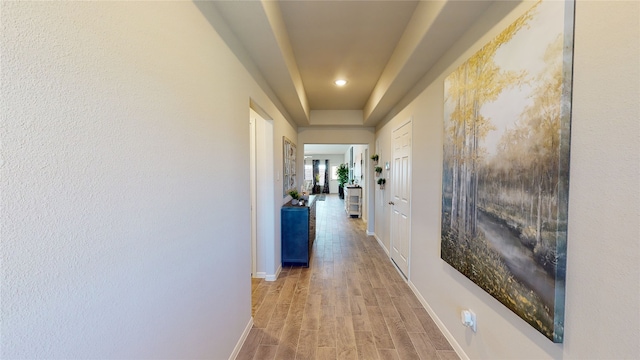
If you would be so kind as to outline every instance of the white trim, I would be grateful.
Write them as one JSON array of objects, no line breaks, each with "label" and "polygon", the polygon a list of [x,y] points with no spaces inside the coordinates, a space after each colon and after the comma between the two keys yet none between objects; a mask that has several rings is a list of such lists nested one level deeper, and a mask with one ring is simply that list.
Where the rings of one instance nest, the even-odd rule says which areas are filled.
[{"label": "white trim", "polygon": [[265,277],[265,281],[276,281],[279,276],[280,272],[281,274],[282,267],[283,266],[279,265],[278,269],[277,269],[275,274],[267,275]]},{"label": "white trim", "polygon": [[229,360],[235,360],[237,357],[242,347],[252,328],[254,323],[253,321],[253,317],[251,317],[246,327],[236,345],[231,355],[230,354]]},{"label": "white trim", "polygon": [[257,197],[256,192],[257,188],[256,183],[257,172],[256,163],[256,125],[257,119],[252,115],[256,112],[250,108],[250,185],[251,216],[251,274],[257,277],[261,277],[257,273],[257,215],[256,213],[257,209]]},{"label": "white trim", "polygon": [[369,236],[375,236],[375,232],[371,232],[368,230],[366,230],[366,235]]},{"label": "white trim", "polygon": [[407,262],[407,281],[411,280],[411,272],[412,250],[412,231],[411,231],[413,223],[413,191],[413,159],[414,157],[413,152],[414,148],[413,129],[413,115],[409,117],[408,123],[410,127],[411,136],[410,147],[409,170],[409,197],[410,201],[409,208],[409,235],[408,244],[409,252]]},{"label": "white trim", "polygon": [[379,237],[374,233],[373,235],[382,249],[383,249],[387,256],[390,258],[390,254],[389,251],[384,245]]},{"label": "white trim", "polygon": [[254,274],[254,278],[265,278],[266,276],[266,272],[257,272]]},{"label": "white trim", "polygon": [[404,276],[390,256],[389,252],[383,244],[379,237],[375,233],[373,235],[376,239],[389,258],[389,260],[398,273],[400,274],[402,279],[407,283],[412,291],[421,303],[450,344],[461,360],[470,360],[462,348],[445,326],[412,282]]},{"label": "white trim", "polygon": [[390,258],[391,263],[394,267],[403,280],[408,284],[409,282],[409,278],[400,270],[398,265],[397,264],[393,259],[394,258]]},{"label": "white trim", "polygon": [[411,289],[433,320],[450,344],[459,357],[463,360],[470,360],[470,359],[456,340],[436,314],[435,312],[420,293],[414,284],[410,281],[408,281],[408,284]]}]

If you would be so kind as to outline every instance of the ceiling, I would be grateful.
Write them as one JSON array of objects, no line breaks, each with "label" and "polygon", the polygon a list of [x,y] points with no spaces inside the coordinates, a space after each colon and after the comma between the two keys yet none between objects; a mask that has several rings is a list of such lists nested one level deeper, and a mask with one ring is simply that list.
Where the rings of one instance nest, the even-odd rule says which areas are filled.
[{"label": "ceiling", "polygon": [[304,154],[307,155],[344,155],[349,149],[353,145],[331,144],[304,144]]},{"label": "ceiling", "polygon": [[[299,126],[314,126],[314,115],[326,110],[338,111],[342,110],[359,111],[357,120],[342,123],[339,116],[331,116],[336,119],[333,123],[323,120],[322,125],[348,125],[375,126],[387,116],[398,102],[405,97],[434,64],[485,10],[494,1],[472,0],[425,1],[398,0],[394,1],[306,1],[230,1],[196,2],[201,9],[214,5],[218,19],[210,19],[211,23],[255,79],[289,121]],[[349,81],[345,87],[337,87],[332,82],[341,77]]]}]

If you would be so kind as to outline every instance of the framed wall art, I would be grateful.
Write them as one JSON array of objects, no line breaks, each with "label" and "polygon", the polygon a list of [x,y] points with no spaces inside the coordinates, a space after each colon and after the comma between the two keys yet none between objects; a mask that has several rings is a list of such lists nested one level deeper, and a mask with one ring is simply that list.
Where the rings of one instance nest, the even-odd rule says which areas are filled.
[{"label": "framed wall art", "polygon": [[441,227],[441,258],[495,298],[552,341],[562,343],[564,332],[565,289],[568,207],[570,134],[574,1],[539,1],[445,79],[443,181]]},{"label": "framed wall art", "polygon": [[296,145],[287,138],[283,136],[283,197],[287,196],[289,191],[297,189],[296,168]]}]

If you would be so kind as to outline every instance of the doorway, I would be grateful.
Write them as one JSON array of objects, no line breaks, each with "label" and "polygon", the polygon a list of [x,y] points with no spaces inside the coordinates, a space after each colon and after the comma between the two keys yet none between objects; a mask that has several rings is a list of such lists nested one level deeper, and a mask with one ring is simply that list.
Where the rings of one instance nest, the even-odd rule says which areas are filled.
[{"label": "doorway", "polygon": [[[346,164],[349,170],[349,180],[347,185],[352,184],[360,186],[362,190],[361,219],[367,224],[369,215],[368,206],[368,194],[371,180],[370,167],[368,163],[369,159],[369,144],[314,144],[304,143],[304,175],[302,180],[305,187],[309,189],[311,194],[315,183],[321,183],[320,190],[324,190],[325,178],[328,185],[330,195],[339,193],[337,177],[335,173],[339,164]],[[317,170],[314,166],[314,161],[318,161],[319,166]],[[318,172],[320,177],[314,182],[315,177]],[[326,172],[327,177],[324,176],[324,168]],[[319,171],[320,166],[323,171]]]},{"label": "doorway", "polygon": [[264,278],[268,281],[275,280],[277,268],[275,264],[275,196],[274,155],[273,122],[267,118],[259,108],[252,104],[250,111],[250,186],[251,208],[251,276],[257,278]]}]

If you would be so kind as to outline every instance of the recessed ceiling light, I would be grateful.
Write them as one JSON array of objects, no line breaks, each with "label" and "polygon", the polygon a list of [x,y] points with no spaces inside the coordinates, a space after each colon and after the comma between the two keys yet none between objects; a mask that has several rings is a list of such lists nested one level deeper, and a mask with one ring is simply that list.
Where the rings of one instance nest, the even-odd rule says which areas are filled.
[{"label": "recessed ceiling light", "polygon": [[334,82],[336,86],[342,86],[346,85],[347,81],[343,79],[339,79]]}]

